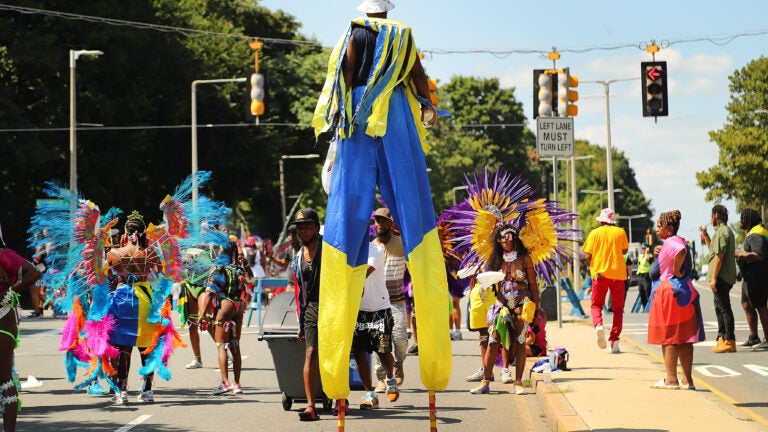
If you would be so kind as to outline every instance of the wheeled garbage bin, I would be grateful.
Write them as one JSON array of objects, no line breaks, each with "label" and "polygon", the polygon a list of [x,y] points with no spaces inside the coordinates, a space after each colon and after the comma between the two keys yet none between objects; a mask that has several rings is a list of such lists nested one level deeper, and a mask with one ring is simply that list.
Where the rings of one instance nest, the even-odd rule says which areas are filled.
[{"label": "wheeled garbage bin", "polygon": [[[273,359],[284,410],[290,410],[294,400],[307,400],[304,388],[303,372],[306,347],[304,341],[298,340],[297,333],[299,324],[296,315],[294,292],[283,292],[271,299],[268,308],[264,314],[259,339],[267,342]],[[315,392],[316,401],[322,401],[323,410],[331,411],[333,401],[327,398],[323,392],[318,371],[317,383],[318,387]]]}]

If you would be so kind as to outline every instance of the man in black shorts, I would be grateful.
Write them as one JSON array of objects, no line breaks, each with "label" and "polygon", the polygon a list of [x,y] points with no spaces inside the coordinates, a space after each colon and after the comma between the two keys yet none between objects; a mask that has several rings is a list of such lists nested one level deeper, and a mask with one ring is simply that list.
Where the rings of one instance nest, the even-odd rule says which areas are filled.
[{"label": "man in black shorts", "polygon": [[386,261],[384,245],[372,241],[369,245],[367,274],[353,337],[352,347],[363,387],[367,390],[360,405],[360,409],[372,409],[378,407],[378,398],[375,393],[371,378],[370,366],[367,359],[367,353],[377,352],[386,375],[386,393],[390,402],[395,402],[399,397],[399,393],[393,373],[394,359],[392,352],[392,332],[394,324],[388,290],[386,286],[386,275],[384,270]]},{"label": "man in black shorts", "polygon": [[[768,232],[761,224],[761,215],[754,209],[747,208],[742,211],[740,223],[741,227],[746,233],[743,250],[736,250],[734,254],[740,267],[743,279],[741,302],[746,315],[749,331],[748,340],[741,345],[747,347],[752,346],[752,350],[763,350],[768,349],[768,309],[766,305],[768,300],[768,262],[765,258],[768,253]],[[765,338],[761,342],[757,332],[757,320],[759,316]]]},{"label": "man in black shorts", "polygon": [[318,214],[312,209],[306,208],[298,211],[294,222],[297,234],[302,244],[296,256],[296,265],[292,276],[294,280],[297,312],[299,321],[298,338],[305,340],[305,360],[303,374],[305,391],[308,405],[306,409],[299,414],[300,420],[305,421],[319,420],[315,408],[315,392],[318,384],[317,380],[319,368],[318,359],[318,307],[320,284],[320,271],[322,252],[321,247],[322,237],[319,233],[320,226]]}]

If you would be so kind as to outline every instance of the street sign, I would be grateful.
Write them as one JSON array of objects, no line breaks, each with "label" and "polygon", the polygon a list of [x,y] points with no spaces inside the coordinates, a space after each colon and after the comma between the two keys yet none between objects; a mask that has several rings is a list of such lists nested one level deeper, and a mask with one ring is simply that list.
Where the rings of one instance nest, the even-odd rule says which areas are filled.
[{"label": "street sign", "polygon": [[572,117],[537,117],[537,152],[539,156],[571,157],[574,156],[574,122]]}]

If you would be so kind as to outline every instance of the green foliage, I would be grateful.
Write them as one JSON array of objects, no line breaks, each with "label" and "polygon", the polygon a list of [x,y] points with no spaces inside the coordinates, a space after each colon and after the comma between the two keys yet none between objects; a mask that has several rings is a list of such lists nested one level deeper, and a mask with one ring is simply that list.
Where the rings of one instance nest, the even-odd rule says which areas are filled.
[{"label": "green foliage", "polygon": [[[243,83],[197,85],[198,168],[215,173],[204,193],[233,207],[233,229],[242,221],[255,234],[275,238],[282,227],[278,163],[282,155],[319,154],[318,160],[291,159],[285,161],[285,196],[305,194],[301,204],[324,212],[327,197],[321,188],[319,170],[328,147],[324,135],[317,143],[309,124],[325,75],[329,52],[313,44],[288,45],[268,42],[271,38],[306,42],[294,18],[281,12],[271,12],[250,0],[148,0],[63,3],[55,0],[37,0],[36,8],[208,31],[218,35],[195,35],[5,11],[0,12],[0,129],[41,129],[34,132],[0,131],[0,217],[8,246],[23,249],[28,224],[45,180],[55,179],[66,184],[69,170],[69,49],[97,49],[105,52],[99,58],[80,57],[76,70],[77,119],[81,123],[99,123],[116,129],[77,128],[78,186],[84,196],[106,208],[138,209],[150,221],[159,221],[158,202],[190,173],[190,135],[191,83],[195,80],[247,77],[254,68],[254,54],[245,38],[224,35],[257,35],[267,41],[260,53],[260,71],[266,75],[266,111],[257,124],[248,111],[248,85]],[[551,163],[540,163],[534,151],[535,139],[513,88],[502,88],[498,80],[456,76],[439,87],[439,106],[452,112],[454,120],[441,120],[431,132],[427,157],[436,213],[453,204],[454,188],[463,185],[464,177],[485,165],[521,174],[538,189],[542,171],[551,171]],[[633,172],[620,152],[613,152],[617,187],[626,191],[616,198],[619,214],[649,213],[648,203],[638,189]],[[581,142],[577,151],[597,155],[592,161],[578,163],[578,189],[605,189],[604,149]],[[587,229],[599,208],[598,196],[580,196],[581,223]],[[561,202],[566,202],[565,164],[561,164]],[[239,127],[203,127],[207,125],[244,125]],[[457,190],[456,199],[464,199],[465,191]],[[295,202],[286,199],[287,210]]]},{"label": "green foliage", "polygon": [[[603,146],[595,145],[583,140],[576,140],[576,156],[592,155],[591,159],[576,161],[576,185],[578,196],[579,225],[585,235],[600,224],[595,219],[600,213],[601,207],[608,207],[607,193],[602,195],[602,204],[600,194],[581,193],[580,190],[590,190],[603,191],[607,190],[607,173],[606,150]],[[615,209],[618,216],[630,216],[642,214],[647,214],[647,218],[632,219],[632,233],[633,241],[640,241],[648,228],[653,231],[654,222],[651,218],[653,210],[648,199],[644,196],[637,183],[635,174],[623,152],[612,148],[612,157],[614,177],[614,189],[621,189],[621,192],[614,192]],[[570,182],[570,172],[566,172],[566,164],[562,162],[559,176],[562,180],[559,197],[561,203],[567,203],[570,210],[570,191],[566,190],[565,180],[566,176]],[[618,224],[628,230],[628,221],[619,218]]]},{"label": "green foliage", "polygon": [[716,143],[719,149],[718,163],[707,170],[696,173],[698,184],[707,191],[706,199],[715,201],[727,198],[736,199],[740,206],[759,208],[766,205],[768,194],[768,120],[768,58],[760,56],[729,76],[731,99],[726,108],[729,114],[728,120],[722,129],[709,132],[710,140]]},{"label": "green foliage", "polygon": [[[105,52],[99,58],[80,57],[76,70],[77,120],[81,123],[100,123],[110,127],[136,127],[113,130],[77,128],[78,186],[84,195],[105,209],[114,206],[139,209],[150,220],[159,221],[158,202],[190,173],[190,92],[192,80],[244,77],[253,70],[254,56],[247,39],[205,35],[192,35],[5,11],[0,12],[0,129],[65,128],[56,132],[0,132],[0,149],[5,163],[0,164],[0,217],[10,246],[23,248],[26,228],[44,181],[54,179],[66,184],[69,174],[69,74],[68,53],[69,49],[97,49]],[[262,51],[260,65],[267,77],[267,110],[260,122],[282,124],[273,126],[254,126],[254,118],[247,113],[247,84],[209,84],[197,86],[197,109],[199,125],[251,123],[250,127],[198,128],[199,169],[215,172],[205,193],[239,210],[249,226],[264,237],[275,236],[281,226],[277,161],[281,154],[308,153],[314,142],[310,129],[281,125],[307,122],[322,84],[319,47],[267,43]],[[274,13],[247,0],[163,0],[122,2],[113,0],[65,4],[52,0],[42,0],[35,3],[36,8],[236,35],[257,35],[264,38],[305,40],[296,34],[299,24],[289,15]],[[289,178],[291,187],[301,191],[313,182],[307,175]],[[253,212],[237,204],[245,200]]]},{"label": "green foliage", "polygon": [[[485,79],[457,76],[438,88],[439,106],[451,112],[454,120],[440,120],[429,138],[431,150],[427,155],[427,160],[435,208],[438,214],[453,204],[454,188],[464,185],[464,175],[473,173],[484,166],[495,168],[500,166],[512,173],[522,173],[536,184],[537,172],[529,156],[533,150],[535,138],[530,130],[525,127],[526,121],[521,102],[517,101],[513,89],[501,88],[498,78]],[[467,195],[457,190],[457,200],[463,199]]]}]

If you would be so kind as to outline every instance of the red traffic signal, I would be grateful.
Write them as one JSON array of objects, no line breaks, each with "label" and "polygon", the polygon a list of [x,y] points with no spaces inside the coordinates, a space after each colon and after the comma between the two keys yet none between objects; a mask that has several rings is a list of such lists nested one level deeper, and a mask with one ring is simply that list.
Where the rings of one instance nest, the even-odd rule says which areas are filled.
[{"label": "red traffic signal", "polygon": [[642,99],[643,117],[649,117],[668,116],[668,94],[667,67],[666,62],[641,62]]}]

